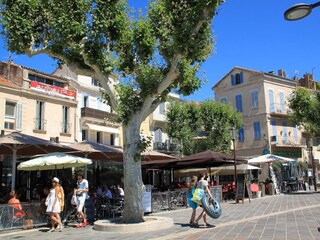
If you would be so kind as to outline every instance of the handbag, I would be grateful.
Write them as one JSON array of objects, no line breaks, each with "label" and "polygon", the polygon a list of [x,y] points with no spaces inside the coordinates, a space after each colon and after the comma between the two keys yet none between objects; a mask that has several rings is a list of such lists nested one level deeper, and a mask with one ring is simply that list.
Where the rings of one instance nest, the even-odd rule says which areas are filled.
[{"label": "handbag", "polygon": [[194,193],[192,199],[192,201],[196,203],[201,205],[201,200],[204,194],[204,190],[199,188],[197,188]]}]

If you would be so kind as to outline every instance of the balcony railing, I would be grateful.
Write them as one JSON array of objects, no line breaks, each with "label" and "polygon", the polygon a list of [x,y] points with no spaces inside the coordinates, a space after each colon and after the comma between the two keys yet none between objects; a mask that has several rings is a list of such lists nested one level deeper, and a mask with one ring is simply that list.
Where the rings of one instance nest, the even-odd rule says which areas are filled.
[{"label": "balcony railing", "polygon": [[45,128],[47,120],[40,118],[34,118],[34,130],[46,131],[45,130]]},{"label": "balcony railing", "polygon": [[110,121],[111,122],[116,122],[118,121],[118,117],[117,114],[113,113],[111,113],[104,111],[96,109],[86,107],[82,107],[84,108],[81,108],[81,117],[88,117],[93,118]]},{"label": "balcony railing", "polygon": [[177,144],[169,143],[167,141],[165,142],[154,142],[153,145],[153,150],[159,151],[174,152],[178,150],[178,148]]},{"label": "balcony railing", "polygon": [[274,103],[274,104],[270,106],[270,113],[278,114],[289,115],[287,114],[292,114],[292,110],[289,108],[287,104]]},{"label": "balcony railing", "polygon": [[305,146],[306,144],[306,139],[304,138],[293,137],[289,136],[284,136],[279,135],[275,136],[271,136],[271,145],[277,145],[294,146]]}]

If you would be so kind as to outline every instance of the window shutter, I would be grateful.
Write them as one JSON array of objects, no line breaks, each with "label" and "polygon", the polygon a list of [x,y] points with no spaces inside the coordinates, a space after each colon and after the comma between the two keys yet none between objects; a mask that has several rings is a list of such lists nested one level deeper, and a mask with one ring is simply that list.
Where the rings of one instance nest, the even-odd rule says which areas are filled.
[{"label": "window shutter", "polygon": [[298,132],[296,124],[293,124],[292,128],[293,127],[294,140],[297,141],[298,139]]},{"label": "window shutter", "polygon": [[239,137],[238,138],[239,142],[244,142],[244,129],[242,126],[239,130]]},{"label": "window shutter", "polygon": [[234,86],[235,84],[235,77],[232,73],[231,75],[231,85]]},{"label": "window shutter", "polygon": [[240,72],[240,84],[243,83],[243,72]]},{"label": "window shutter", "polygon": [[254,122],[254,139],[257,140],[261,139],[260,124],[260,122]]},{"label": "window shutter", "polygon": [[274,99],[274,97],[273,90],[269,90],[269,100],[270,108],[270,112],[275,112]]},{"label": "window shutter", "polygon": [[22,128],[22,105],[21,103],[17,103],[16,116],[16,128],[17,130],[21,130]]},{"label": "window shutter", "polygon": [[236,108],[238,112],[242,112],[242,95],[236,95]]}]

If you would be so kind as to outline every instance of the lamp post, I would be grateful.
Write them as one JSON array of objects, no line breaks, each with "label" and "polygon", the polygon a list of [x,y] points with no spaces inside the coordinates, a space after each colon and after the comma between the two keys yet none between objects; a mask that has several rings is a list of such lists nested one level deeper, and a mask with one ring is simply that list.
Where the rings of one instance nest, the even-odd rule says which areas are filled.
[{"label": "lamp post", "polygon": [[310,150],[310,154],[312,165],[313,173],[314,189],[316,191],[317,191],[317,187],[316,172],[315,164],[313,154],[313,141],[311,137],[309,140],[308,138],[308,145]]},{"label": "lamp post", "polygon": [[291,7],[285,11],[284,16],[285,19],[289,21],[293,21],[301,19],[307,16],[312,12],[313,8],[320,6],[320,1],[313,4],[309,4],[303,3],[296,4]]},{"label": "lamp post", "polygon": [[236,138],[236,129],[237,128],[233,127],[230,129],[231,133],[231,138],[233,145],[233,149],[234,165],[234,175],[235,189],[235,193],[237,190],[237,169],[236,152],[235,142]]}]

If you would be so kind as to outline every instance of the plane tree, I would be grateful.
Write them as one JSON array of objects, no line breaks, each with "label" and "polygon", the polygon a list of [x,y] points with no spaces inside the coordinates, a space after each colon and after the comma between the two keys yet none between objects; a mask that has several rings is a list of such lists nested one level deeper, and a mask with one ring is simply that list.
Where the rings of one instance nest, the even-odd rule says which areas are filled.
[{"label": "plane tree", "polygon": [[[140,154],[146,146],[140,139],[140,124],[160,103],[165,101],[169,92],[175,90],[178,94],[189,95],[201,86],[201,80],[196,73],[212,51],[214,40],[212,32],[212,21],[217,12],[217,8],[224,1],[216,0],[153,0],[148,3],[145,10],[141,10],[138,14],[132,11],[126,0],[121,0],[1,0],[0,8],[2,31],[8,50],[17,54],[26,54],[30,56],[41,54],[46,54],[57,60],[59,64],[65,64],[74,72],[80,75],[90,76],[101,83],[105,99],[117,113],[122,124],[123,134],[124,162],[124,186],[126,193],[126,203],[124,207],[124,221],[128,223],[143,222],[143,204],[142,203],[143,191],[141,172]],[[115,73],[119,78],[114,78]]]}]

